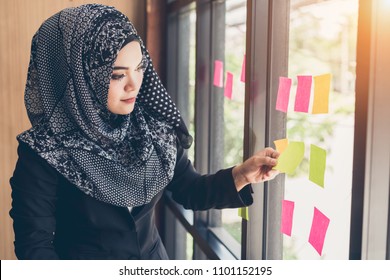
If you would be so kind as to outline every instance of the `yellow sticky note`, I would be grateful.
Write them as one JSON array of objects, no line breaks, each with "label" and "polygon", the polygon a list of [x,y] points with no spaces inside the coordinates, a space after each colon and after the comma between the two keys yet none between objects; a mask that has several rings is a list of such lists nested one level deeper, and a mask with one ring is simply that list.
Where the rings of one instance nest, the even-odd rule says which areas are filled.
[{"label": "yellow sticky note", "polygon": [[283,151],[287,148],[288,144],[288,139],[278,139],[280,140],[275,140],[274,142],[276,149],[279,153],[283,153]]},{"label": "yellow sticky note", "polygon": [[242,218],[248,221],[249,221],[249,211],[248,207],[241,207],[243,208],[238,208],[238,215]]},{"label": "yellow sticky note", "polygon": [[328,113],[329,103],[329,96],[331,80],[331,74],[325,74],[323,75],[315,76],[313,77],[314,81],[314,96],[312,113],[315,114],[323,114]]},{"label": "yellow sticky note", "polygon": [[323,149],[315,145],[311,145],[310,154],[310,163],[309,180],[313,182],[322,187],[324,187],[324,179],[326,164],[326,154],[327,156],[326,150]]},{"label": "yellow sticky note", "polygon": [[287,147],[284,151],[279,157],[278,159],[278,163],[273,169],[279,170],[280,172],[285,173],[292,175],[295,170],[304,158],[304,151],[305,147],[303,142],[290,142]]}]

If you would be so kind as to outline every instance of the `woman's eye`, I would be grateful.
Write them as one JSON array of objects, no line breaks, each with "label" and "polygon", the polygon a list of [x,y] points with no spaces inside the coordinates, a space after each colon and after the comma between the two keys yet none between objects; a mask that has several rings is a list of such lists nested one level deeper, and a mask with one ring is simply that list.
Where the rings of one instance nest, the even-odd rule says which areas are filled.
[{"label": "woman's eye", "polygon": [[141,72],[143,72],[143,74],[146,70],[146,68],[145,68],[141,66],[137,68],[136,71]]},{"label": "woman's eye", "polygon": [[136,70],[136,71],[140,71],[145,72],[147,68],[148,64],[148,61],[144,55],[141,62],[141,63],[137,69]]},{"label": "woman's eye", "polygon": [[114,80],[120,80],[126,76],[123,74],[112,74],[111,79]]}]

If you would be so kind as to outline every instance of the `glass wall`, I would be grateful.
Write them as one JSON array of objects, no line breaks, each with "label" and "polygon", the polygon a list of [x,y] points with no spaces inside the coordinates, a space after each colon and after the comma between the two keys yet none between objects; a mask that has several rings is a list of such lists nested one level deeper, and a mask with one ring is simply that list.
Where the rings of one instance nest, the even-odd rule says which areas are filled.
[{"label": "glass wall", "polygon": [[[287,138],[291,141],[301,141],[305,143],[305,155],[303,161],[291,176],[287,175],[285,183],[285,199],[295,203],[292,233],[291,237],[284,235],[283,259],[349,259],[349,248],[353,152],[354,130],[356,45],[357,35],[358,0],[303,1],[293,0],[290,7],[290,18],[288,76],[292,81],[290,100],[295,100],[295,95],[298,75],[313,75],[332,74],[329,101],[329,113],[316,115],[308,113],[294,112],[294,102],[291,102],[287,116]],[[314,206],[330,219],[321,257],[308,242],[313,216]],[[311,143],[326,150],[326,164],[324,186],[321,187],[308,179],[309,171],[310,147]],[[311,113],[312,99],[308,109]]]},{"label": "glass wall", "polygon": [[[267,146],[274,146],[273,141],[285,137],[290,141],[303,142],[305,147],[303,160],[292,174],[282,174],[272,181],[253,185],[254,202],[249,208],[249,221],[243,221],[238,215],[237,209],[198,211],[183,210],[180,206],[168,201],[171,224],[166,222],[165,245],[173,244],[173,258],[214,259],[349,259],[353,250],[359,252],[354,258],[361,258],[360,252],[364,249],[364,242],[376,245],[374,238],[362,235],[368,230],[373,232],[377,229],[369,226],[376,223],[365,216],[376,217],[377,210],[369,212],[377,206],[382,191],[367,199],[361,192],[362,185],[367,196],[374,191],[374,187],[356,181],[356,174],[368,173],[363,162],[353,173],[353,167],[358,162],[354,148],[359,139],[365,137],[367,121],[355,122],[355,109],[358,117],[364,110],[361,96],[368,93],[368,87],[357,87],[362,93],[355,95],[357,34],[357,26],[359,3],[368,3],[356,0],[297,0],[283,1],[261,0],[230,0],[220,1],[204,0],[172,2],[168,20],[168,90],[172,95],[195,138],[194,149],[189,151],[189,156],[200,173],[213,173],[241,162],[245,153],[246,157]],[[312,114],[315,76],[331,74],[329,102],[329,112],[325,114]],[[320,255],[309,242],[315,208],[327,217],[329,223]],[[312,144],[326,151],[326,161],[323,187],[309,180]],[[311,89],[308,113],[296,112],[294,106],[299,76],[311,76]],[[289,77],[292,82],[287,113],[275,109],[280,77]],[[291,237],[281,233],[282,217],[282,205],[284,200],[295,202]],[[216,60],[222,62],[222,83],[217,87],[213,81]],[[245,54],[248,73],[245,84],[241,79],[244,56]],[[232,77],[232,96],[226,96],[228,77]],[[372,201],[368,208],[363,203],[363,199]],[[359,23],[359,36],[365,27]],[[364,207],[366,214],[361,216],[359,210]],[[387,225],[382,224],[381,232],[385,232]],[[356,209],[351,213],[351,207],[355,203]],[[388,193],[382,195],[388,199]]]},{"label": "glass wall", "polygon": [[[169,15],[168,20],[168,46],[167,51],[168,55],[167,64],[167,90],[171,95],[188,127],[190,134],[195,137],[194,115],[195,99],[195,45],[196,15],[195,2]],[[166,236],[170,236],[165,239],[168,253],[171,258],[180,259],[192,259],[193,255],[193,238],[186,230],[176,219],[170,209],[166,208]],[[180,205],[176,206],[188,222],[192,225],[194,216],[192,211],[183,209]],[[188,151],[188,159],[194,162],[194,152],[196,144],[195,142]]]},{"label": "glass wall", "polygon": [[[224,156],[223,163],[225,168],[235,165],[243,160],[244,113],[245,85],[241,79],[242,67],[244,59],[246,44],[246,0],[226,0],[225,33],[225,40],[224,44],[225,52],[225,87],[228,77],[226,74],[228,72],[232,74],[233,80],[232,94],[231,99],[225,97],[224,104]],[[237,242],[241,242],[241,219],[238,215],[237,209],[224,209],[222,212],[222,222],[223,226],[233,237]]]}]

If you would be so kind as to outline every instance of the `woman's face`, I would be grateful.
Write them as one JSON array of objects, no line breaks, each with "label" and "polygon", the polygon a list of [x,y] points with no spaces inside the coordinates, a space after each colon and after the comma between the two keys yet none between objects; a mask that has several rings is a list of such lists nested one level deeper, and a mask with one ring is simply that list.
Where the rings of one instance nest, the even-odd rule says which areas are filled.
[{"label": "woman's face", "polygon": [[114,64],[113,70],[109,87],[107,104],[109,111],[115,114],[124,115],[131,113],[133,111],[136,98],[142,83],[144,70],[145,70],[143,63],[143,58],[140,45],[138,41],[132,41],[121,49]]}]

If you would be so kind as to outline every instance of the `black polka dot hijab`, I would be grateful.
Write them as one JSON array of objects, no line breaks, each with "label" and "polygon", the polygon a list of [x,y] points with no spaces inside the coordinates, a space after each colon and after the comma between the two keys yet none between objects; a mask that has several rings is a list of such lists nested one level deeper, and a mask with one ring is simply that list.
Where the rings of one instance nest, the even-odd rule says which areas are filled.
[{"label": "black polka dot hijab", "polygon": [[[178,111],[168,95],[154,69],[148,53],[128,18],[112,7],[94,4],[89,4],[78,7],[65,9],[45,21],[32,39],[31,55],[25,93],[25,104],[32,128],[17,136],[18,140],[27,144],[60,173],[85,193],[101,201],[122,207],[132,207],[146,204],[169,183],[173,176],[176,157],[176,139],[185,149],[191,145],[192,139]],[[107,109],[107,98],[112,69],[118,53],[124,45],[134,40],[140,41],[143,57],[144,78],[132,113],[128,115],[115,115]]]}]

